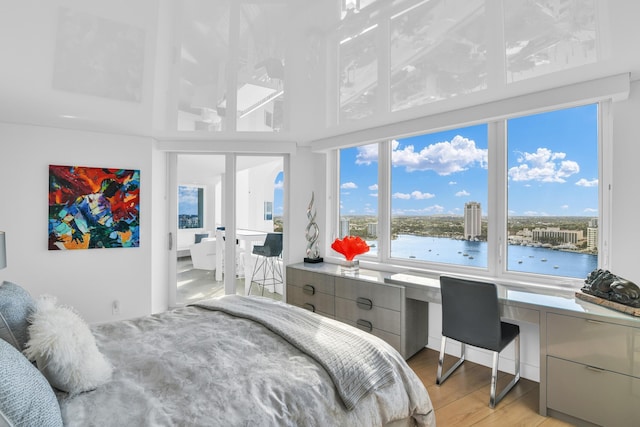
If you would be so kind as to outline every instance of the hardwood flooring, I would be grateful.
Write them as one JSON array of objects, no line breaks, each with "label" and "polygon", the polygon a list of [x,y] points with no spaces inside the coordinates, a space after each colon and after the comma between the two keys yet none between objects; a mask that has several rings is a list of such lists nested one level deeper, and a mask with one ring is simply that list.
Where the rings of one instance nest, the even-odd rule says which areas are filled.
[{"label": "hardwood flooring", "polygon": [[[436,375],[438,359],[438,352],[430,349],[424,349],[408,360],[408,364],[417,374],[427,388],[435,410],[437,427],[454,426],[521,426],[525,427],[534,426],[548,427],[569,426],[572,425],[554,418],[539,416],[539,383],[521,378],[517,385],[492,410],[488,405],[489,401],[491,369],[487,367],[467,361],[440,386],[436,386]],[[513,376],[499,371],[498,380],[498,392]],[[445,359],[445,369],[453,363],[453,357]]]}]

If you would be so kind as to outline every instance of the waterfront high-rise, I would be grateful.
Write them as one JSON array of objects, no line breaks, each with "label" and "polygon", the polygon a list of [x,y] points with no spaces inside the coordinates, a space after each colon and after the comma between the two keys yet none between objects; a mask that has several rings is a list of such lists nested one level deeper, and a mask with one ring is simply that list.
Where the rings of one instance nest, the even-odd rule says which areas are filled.
[{"label": "waterfront high-rise", "polygon": [[350,235],[350,223],[349,219],[344,219],[344,218],[340,220],[340,238]]},{"label": "waterfront high-rise", "polygon": [[481,206],[479,202],[466,202],[464,210],[464,239],[471,240],[477,238],[481,236]]},{"label": "waterfront high-rise", "polygon": [[596,249],[598,246],[598,219],[593,217],[589,222],[587,229],[587,249],[592,250]]}]

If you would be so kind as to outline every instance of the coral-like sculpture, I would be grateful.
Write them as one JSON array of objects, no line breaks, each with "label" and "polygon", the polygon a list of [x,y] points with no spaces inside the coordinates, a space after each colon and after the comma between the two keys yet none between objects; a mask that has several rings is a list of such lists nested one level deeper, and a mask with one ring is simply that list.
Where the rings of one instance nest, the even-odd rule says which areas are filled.
[{"label": "coral-like sculpture", "polygon": [[357,236],[346,236],[342,239],[337,239],[331,244],[331,248],[337,252],[345,256],[346,261],[352,261],[356,255],[360,255],[369,251],[369,246],[364,240]]},{"label": "coral-like sculpture", "polygon": [[607,270],[598,269],[591,272],[587,277],[584,285],[581,290],[585,293],[632,307],[640,307],[640,288],[632,282],[615,275]]}]

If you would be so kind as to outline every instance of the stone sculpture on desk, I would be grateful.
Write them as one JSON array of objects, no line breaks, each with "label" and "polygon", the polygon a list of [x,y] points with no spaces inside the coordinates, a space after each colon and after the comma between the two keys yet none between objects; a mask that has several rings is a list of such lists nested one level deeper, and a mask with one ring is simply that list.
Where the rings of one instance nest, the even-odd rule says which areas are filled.
[{"label": "stone sculpture on desk", "polygon": [[598,269],[591,272],[585,280],[585,284],[581,290],[585,293],[625,305],[636,308],[640,307],[640,288],[634,283],[611,273],[607,270]]}]

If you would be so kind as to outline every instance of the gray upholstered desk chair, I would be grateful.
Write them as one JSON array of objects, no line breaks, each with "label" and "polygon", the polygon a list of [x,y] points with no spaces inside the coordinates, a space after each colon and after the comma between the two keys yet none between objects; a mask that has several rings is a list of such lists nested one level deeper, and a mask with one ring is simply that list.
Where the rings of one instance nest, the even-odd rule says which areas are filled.
[{"label": "gray upholstered desk chair", "polygon": [[[486,349],[493,351],[493,363],[491,381],[491,390],[489,406],[493,408],[518,381],[520,377],[520,347],[519,326],[514,324],[501,321],[496,286],[492,283],[486,283],[444,276],[440,276],[442,303],[442,340],[437,372],[436,384],[440,385],[465,361],[465,344]],[[499,353],[510,343],[515,340],[515,376],[496,398],[496,391]],[[442,374],[447,337],[461,342],[461,356],[447,372]]]}]

